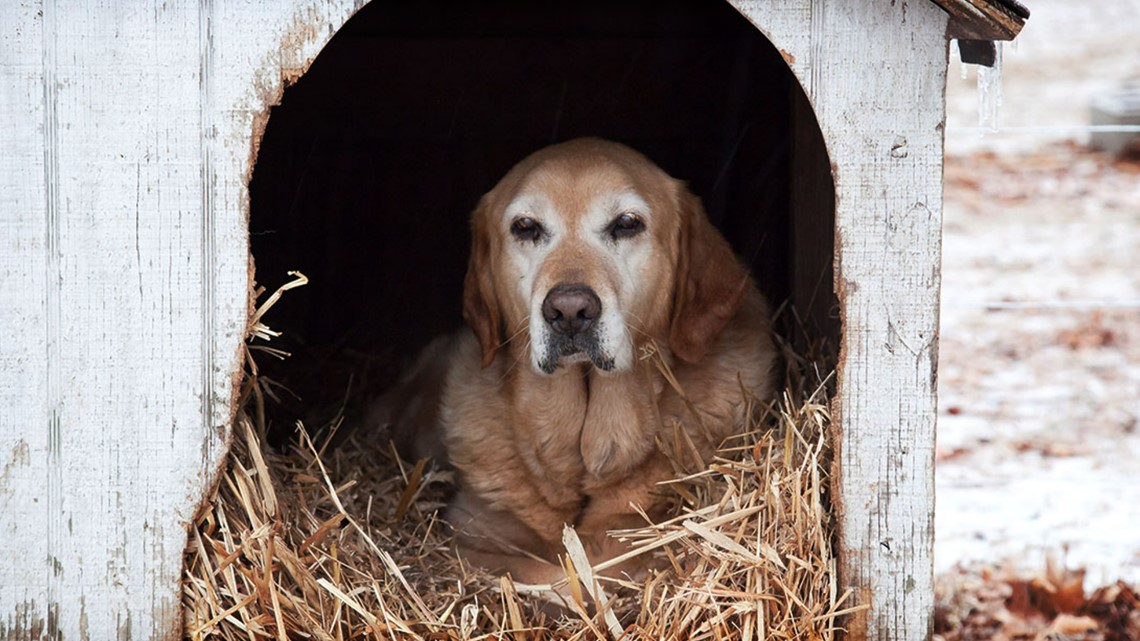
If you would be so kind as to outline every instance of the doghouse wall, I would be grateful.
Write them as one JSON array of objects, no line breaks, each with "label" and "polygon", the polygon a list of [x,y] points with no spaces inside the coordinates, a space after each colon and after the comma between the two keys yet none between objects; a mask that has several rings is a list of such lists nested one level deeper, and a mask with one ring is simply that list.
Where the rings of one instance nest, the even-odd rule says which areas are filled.
[{"label": "doghouse wall", "polygon": [[[287,375],[289,385],[311,405],[315,389],[340,399],[352,370],[355,384],[378,389],[390,382],[403,363],[432,336],[459,325],[462,281],[467,259],[468,215],[478,199],[519,159],[548,144],[585,135],[614,139],[640,150],[674,176],[686,180],[775,304],[794,295],[814,310],[826,332],[832,310],[831,277],[833,191],[822,140],[805,98],[778,51],[727,3],[704,0],[633,0],[625,2],[371,2],[346,24],[271,114],[251,184],[251,241],[259,283],[272,288],[283,281],[287,270],[300,270],[311,278],[311,285],[291,293],[274,311],[269,324],[287,333],[280,345],[296,353],[289,367],[310,376]],[[357,361],[342,370],[346,353]]]}]

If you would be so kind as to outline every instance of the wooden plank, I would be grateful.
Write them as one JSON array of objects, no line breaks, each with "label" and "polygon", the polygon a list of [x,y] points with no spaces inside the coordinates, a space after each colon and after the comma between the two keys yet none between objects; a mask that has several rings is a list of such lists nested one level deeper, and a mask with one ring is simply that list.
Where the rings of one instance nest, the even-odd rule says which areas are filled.
[{"label": "wooden plank", "polygon": [[840,32],[860,34],[883,52],[877,73],[869,73],[858,57],[865,45],[854,38],[828,38],[814,47],[820,54],[818,110],[836,169],[837,217],[837,289],[842,307],[843,339],[835,416],[841,429],[838,465],[841,573],[844,584],[859,587],[872,606],[870,611],[853,617],[849,626],[856,639],[864,625],[868,639],[929,639],[933,629],[933,476],[936,406],[935,376],[940,282],[942,141],[946,60],[945,15],[927,3],[868,3],[860,5],[819,1],[824,21]]},{"label": "wooden plank", "polygon": [[958,39],[958,43],[960,58],[963,64],[974,64],[988,67],[992,67],[996,64],[997,58],[997,49],[994,41],[988,40]]},{"label": "wooden plank", "polygon": [[43,2],[44,73],[45,137],[47,220],[55,251],[49,254],[47,370],[49,374],[50,446],[45,460],[33,459],[33,465],[47,467],[46,536],[51,569],[48,588],[40,603],[56,633],[66,637],[121,638],[175,633],[179,616],[177,585],[165,567],[177,567],[183,533],[178,523],[186,519],[189,468],[196,470],[202,443],[198,377],[189,376],[202,368],[197,352],[186,347],[200,338],[197,265],[201,238],[191,216],[197,202],[197,140],[193,133],[197,68],[181,43],[195,43],[196,11],[141,3],[129,6],[62,4]]},{"label": "wooden plank", "polygon": [[[202,0],[195,6],[153,1],[126,6],[108,1],[58,7],[48,2],[3,5],[2,22],[33,34],[0,61],[4,112],[42,138],[37,158],[23,128],[10,134],[25,166],[4,164],[3,184],[17,187],[0,212],[0,230],[14,230],[15,248],[0,268],[27,283],[4,286],[21,339],[0,354],[26,371],[3,379],[18,398],[0,436],[5,478],[0,530],[24,556],[0,566],[0,613],[5,637],[160,638],[177,634],[179,574],[186,522],[222,459],[237,347],[246,310],[245,180],[251,168],[252,135],[287,78],[298,74],[358,3],[313,0],[269,7],[252,1]],[[838,169],[840,283],[846,304],[843,390],[836,409],[844,431],[840,495],[868,501],[844,512],[844,581],[870,591],[871,615],[854,623],[874,638],[919,638],[929,620],[929,520],[933,422],[933,326],[936,322],[938,190],[944,50],[934,36],[945,32],[945,17],[912,4],[903,25],[902,8],[805,1],[769,4],[758,0],[737,5],[755,19],[772,18],[767,29],[809,91]],[[884,60],[905,60],[889,74],[870,74],[863,53],[867,39],[884,47]]]},{"label": "wooden plank", "polygon": [[[842,351],[833,417],[839,429],[836,480],[840,524],[839,545],[842,584],[856,589],[858,602],[871,604],[870,610],[847,619],[852,639],[925,641],[932,633],[933,463],[936,405],[934,384],[937,347],[940,248],[942,140],[946,62],[946,14],[930,3],[840,3],[823,0],[775,3],[755,1],[736,3],[780,48],[795,54],[791,67],[806,89],[823,132],[835,176],[837,207],[836,285],[842,307]],[[789,46],[802,32],[805,12],[810,22],[808,46]],[[868,43],[874,43],[874,57],[868,57]]]},{"label": "wooden plank", "polygon": [[222,462],[247,305],[249,271],[246,182],[251,170],[256,123],[283,88],[283,78],[299,74],[360,1],[301,0],[276,4],[231,0],[60,3],[45,1],[3,4],[0,23],[15,26],[17,42],[0,58],[0,109],[5,123],[0,195],[2,324],[19,338],[0,345],[0,384],[6,409],[0,418],[0,526],[6,549],[20,554],[0,564],[0,638],[178,638],[181,632],[180,579],[188,522]]},{"label": "wooden plank", "polygon": [[[0,10],[0,19],[6,41],[0,52],[0,149],[5,150],[0,156],[0,325],[6,337],[0,341],[0,453],[0,581],[0,639],[23,639],[27,630],[48,630],[48,593],[53,579],[48,563],[48,542],[53,534],[46,530],[49,440],[53,402],[49,398],[48,373],[44,366],[48,342],[46,283],[48,276],[49,239],[45,197],[45,146],[44,53],[39,2],[6,3]],[[20,563],[17,559],[35,560]]]},{"label": "wooden plank", "polygon": [[767,2],[763,0],[728,0],[732,5],[762,33],[776,47],[807,92],[811,84],[811,64],[812,22],[813,7],[810,0],[787,0],[779,3]]},{"label": "wooden plank", "polygon": [[1028,9],[1015,0],[930,0],[945,10],[950,17],[948,35],[953,38],[984,40],[1013,40],[1020,32],[1029,16]]}]

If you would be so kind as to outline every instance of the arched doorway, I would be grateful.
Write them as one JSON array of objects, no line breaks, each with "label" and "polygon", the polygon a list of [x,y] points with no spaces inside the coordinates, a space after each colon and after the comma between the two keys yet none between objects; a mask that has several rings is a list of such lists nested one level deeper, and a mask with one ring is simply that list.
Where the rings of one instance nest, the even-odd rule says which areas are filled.
[{"label": "arched doorway", "polygon": [[251,183],[251,244],[260,283],[272,287],[294,268],[313,280],[276,310],[275,327],[287,332],[280,344],[295,357],[266,367],[301,397],[288,412],[320,425],[345,397],[363,399],[389,385],[409,357],[433,336],[460,325],[460,294],[467,253],[467,216],[476,201],[516,161],[546,144],[586,135],[608,138],[637,147],[671,174],[688,182],[773,302],[794,300],[813,330],[836,340],[831,283],[833,188],[822,137],[803,92],[778,50],[729,4],[689,0],[561,3],[493,1],[458,5],[439,2],[375,2],[366,6],[335,35],[309,70],[272,111]]}]

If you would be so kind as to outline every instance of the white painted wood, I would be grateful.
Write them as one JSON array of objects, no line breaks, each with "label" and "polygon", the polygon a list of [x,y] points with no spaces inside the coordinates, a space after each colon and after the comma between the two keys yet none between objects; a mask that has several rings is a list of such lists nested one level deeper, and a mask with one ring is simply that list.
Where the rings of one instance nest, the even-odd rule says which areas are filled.
[{"label": "white painted wood", "polygon": [[6,41],[0,53],[0,325],[5,330],[0,355],[0,638],[175,639],[181,635],[180,576],[189,520],[224,458],[234,375],[248,308],[247,183],[256,120],[283,90],[282,77],[296,77],[363,0],[138,2],[28,0],[0,4],[0,24]]},{"label": "white painted wood", "polygon": [[[362,0],[202,0],[190,2],[17,0],[0,4],[0,123],[0,326],[11,339],[0,343],[0,638],[175,638],[179,632],[178,584],[188,519],[223,460],[239,342],[247,313],[247,182],[260,114],[281,95],[283,77],[297,77]],[[842,429],[838,491],[843,503],[841,545],[844,578],[873,609],[851,622],[855,638],[924,640],[930,633],[932,480],[943,103],[946,16],[929,2],[734,1],[785,54],[816,110],[837,173],[838,285],[844,304],[844,350],[835,420]]]},{"label": "white painted wood", "polygon": [[871,610],[846,620],[853,639],[920,641],[932,636],[933,471],[936,409],[935,383],[940,275],[942,143],[946,57],[946,14],[929,2],[743,1],[733,3],[767,34],[777,47],[793,55],[790,65],[810,97],[828,148],[836,179],[836,285],[842,306],[842,347],[833,417],[839,429],[837,470],[842,580]]},{"label": "white painted wood", "polygon": [[36,3],[19,3],[0,9],[0,27],[6,42],[0,49],[0,161],[0,328],[5,336],[0,341],[0,638],[10,638],[13,625],[23,629],[36,619],[44,619],[47,600],[49,533],[46,529],[48,426],[48,373],[46,368],[47,322],[46,274],[48,251],[44,157],[44,109],[42,71],[43,54]]}]

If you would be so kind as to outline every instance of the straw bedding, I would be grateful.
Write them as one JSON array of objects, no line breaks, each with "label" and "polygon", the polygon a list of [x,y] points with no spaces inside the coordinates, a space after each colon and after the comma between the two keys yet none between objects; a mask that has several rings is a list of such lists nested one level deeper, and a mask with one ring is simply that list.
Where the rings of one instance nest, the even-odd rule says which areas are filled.
[{"label": "straw bedding", "polygon": [[674,519],[615,534],[633,542],[634,553],[655,555],[659,569],[637,583],[593,577],[571,530],[567,535],[565,599],[539,587],[519,585],[464,565],[451,550],[447,525],[437,516],[450,490],[452,477],[424,461],[411,464],[399,460],[383,435],[360,430],[334,448],[327,437],[314,439],[299,421],[291,446],[272,450],[264,445],[266,403],[272,403],[273,386],[257,372],[256,358],[263,358],[273,334],[260,319],[281,294],[279,290],[251,315],[245,376],[233,425],[234,443],[226,471],[191,529],[185,564],[183,597],[185,636],[191,639],[617,639],[834,639],[845,614],[862,607],[838,591],[829,499],[830,444],[826,371],[816,353],[803,357],[784,345],[788,384],[782,394],[744,435],[725,443],[719,457],[703,472],[669,484],[679,504]]}]

